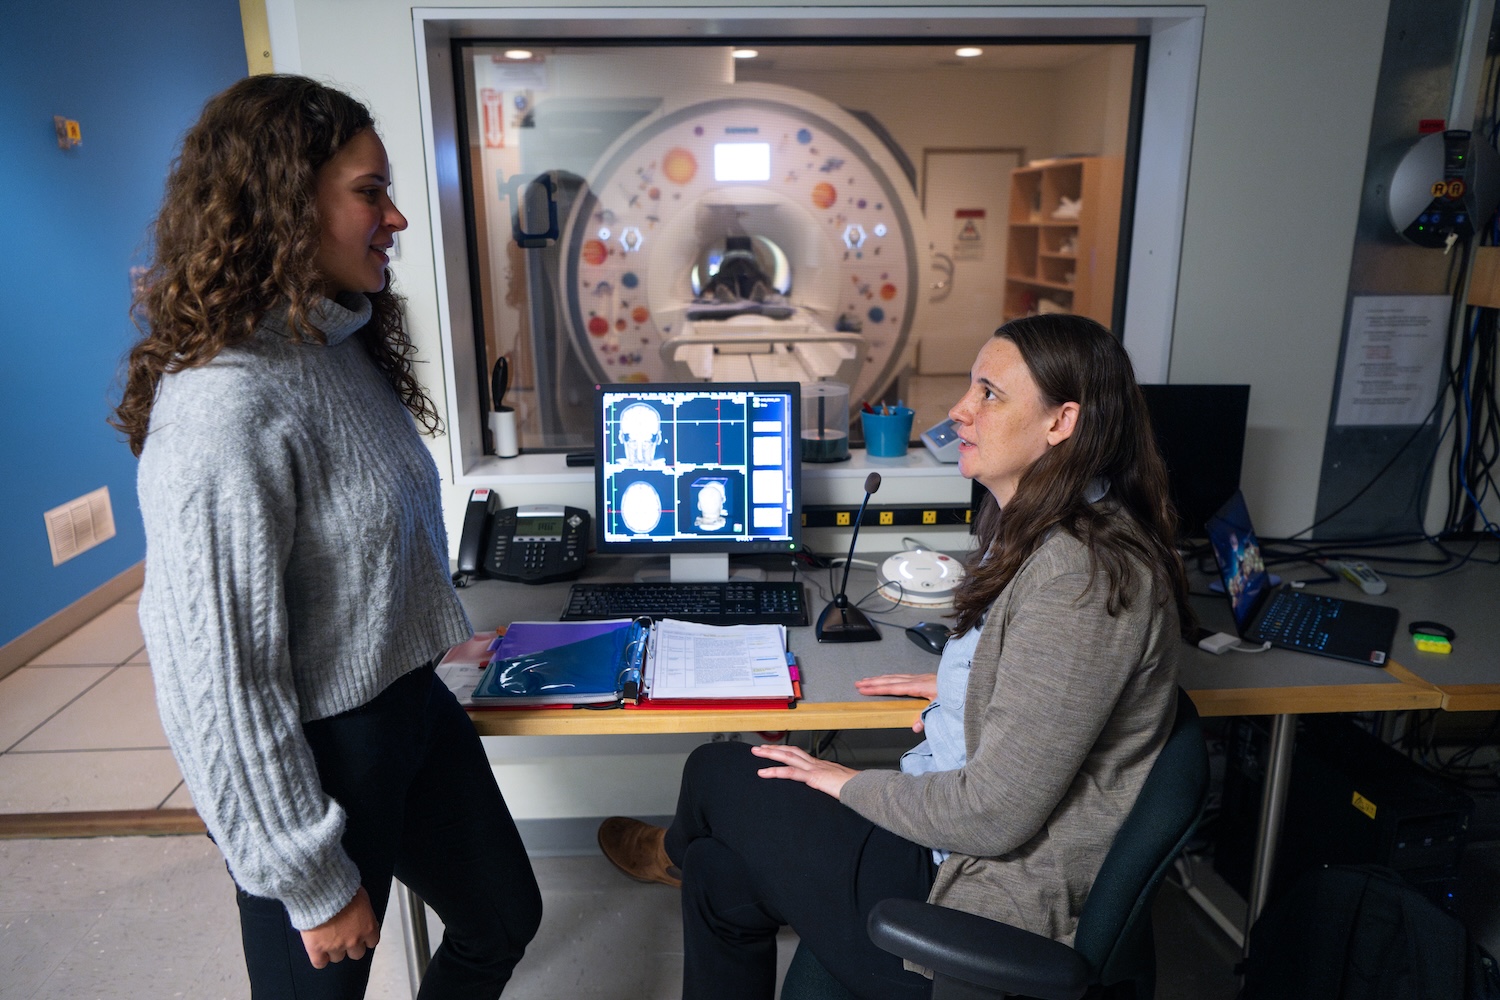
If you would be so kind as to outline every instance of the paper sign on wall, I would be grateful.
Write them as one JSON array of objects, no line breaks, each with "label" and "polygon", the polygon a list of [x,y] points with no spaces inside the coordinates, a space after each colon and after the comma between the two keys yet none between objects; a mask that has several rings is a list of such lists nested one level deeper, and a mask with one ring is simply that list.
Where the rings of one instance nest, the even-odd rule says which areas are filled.
[{"label": "paper sign on wall", "polygon": [[978,260],[984,257],[986,210],[981,208],[955,209],[955,230],[953,242],[952,256],[956,259]]},{"label": "paper sign on wall", "polygon": [[1447,295],[1408,295],[1404,296],[1356,296],[1352,303],[1335,423],[1339,426],[1380,425],[1417,425],[1427,420],[1437,398],[1451,301]]}]

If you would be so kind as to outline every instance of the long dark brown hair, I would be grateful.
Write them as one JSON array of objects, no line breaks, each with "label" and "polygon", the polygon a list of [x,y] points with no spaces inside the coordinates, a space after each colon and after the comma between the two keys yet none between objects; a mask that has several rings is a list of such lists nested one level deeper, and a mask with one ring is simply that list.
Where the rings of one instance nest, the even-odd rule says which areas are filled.
[{"label": "long dark brown hair", "polygon": [[[1003,513],[988,492],[981,503],[976,529],[980,544],[969,560],[968,573],[955,595],[956,632],[971,630],[1052,530],[1063,530],[1088,545],[1096,577],[1101,571],[1108,585],[1107,610],[1112,616],[1133,603],[1139,583],[1129,561],[1134,557],[1151,569],[1157,601],[1175,600],[1184,636],[1197,624],[1188,602],[1185,569],[1174,545],[1176,514],[1169,499],[1166,468],[1157,448],[1146,407],[1129,359],[1119,340],[1098,323],[1080,316],[1052,314],[1014,320],[994,332],[1015,345],[1049,408],[1071,401],[1080,405],[1074,432],[1026,469]],[[1091,504],[1085,497],[1096,480],[1109,483],[1104,501]]]},{"label": "long dark brown hair", "polygon": [[[157,390],[163,374],[206,364],[227,347],[247,341],[270,310],[284,307],[294,336],[324,340],[309,318],[321,299],[321,280],[314,265],[321,227],[316,202],[316,172],[352,138],[375,125],[367,107],[347,95],[303,76],[262,75],[246,78],[208,101],[198,122],[186,133],[168,178],[163,202],[152,229],[151,263],[135,290],[130,313],[143,335],[126,356],[123,395],[110,423],[126,434],[133,454],[141,455]],[[372,295],[372,318],[356,335],[414,417],[431,434],[442,426],[435,406],[413,373],[415,350],[404,327],[401,298],[391,291],[389,270],[385,289]]]}]

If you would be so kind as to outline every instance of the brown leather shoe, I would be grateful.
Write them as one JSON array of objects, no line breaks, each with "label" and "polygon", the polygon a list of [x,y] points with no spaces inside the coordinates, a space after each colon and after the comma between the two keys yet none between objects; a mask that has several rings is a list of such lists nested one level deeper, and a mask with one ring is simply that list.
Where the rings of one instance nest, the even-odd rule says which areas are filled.
[{"label": "brown leather shoe", "polygon": [[681,872],[669,859],[664,846],[666,829],[623,817],[610,817],[601,823],[596,837],[602,852],[621,872],[638,881],[659,883],[673,887],[681,887]]}]

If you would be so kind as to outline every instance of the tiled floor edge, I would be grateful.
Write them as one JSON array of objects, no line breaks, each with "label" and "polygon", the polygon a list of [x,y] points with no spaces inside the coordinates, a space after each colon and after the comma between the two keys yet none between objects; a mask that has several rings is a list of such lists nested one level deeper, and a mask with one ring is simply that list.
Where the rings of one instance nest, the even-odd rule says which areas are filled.
[{"label": "tiled floor edge", "polygon": [[4,677],[97,617],[141,587],[144,575],[144,561],[132,566],[15,638],[0,646],[0,678]]},{"label": "tiled floor edge", "polygon": [[194,809],[139,810],[0,814],[0,839],[28,839],[191,834],[204,832],[206,827]]}]

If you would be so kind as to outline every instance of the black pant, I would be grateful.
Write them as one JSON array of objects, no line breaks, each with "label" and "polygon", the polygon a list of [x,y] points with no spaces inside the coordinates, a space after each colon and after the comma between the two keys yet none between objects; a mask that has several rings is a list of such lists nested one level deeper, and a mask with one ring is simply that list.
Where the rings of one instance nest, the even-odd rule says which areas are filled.
[{"label": "black pant", "polygon": [[[541,921],[541,898],[528,858],[469,718],[429,666],[404,676],[361,708],[304,725],[324,790],[347,811],[343,846],[358,868],[378,919],[385,913],[393,874],[430,904],[443,921],[446,930],[422,984],[420,998],[497,998]],[[364,995],[373,953],[314,969],[284,906],[277,900],[253,896],[238,892],[243,944],[254,998],[358,998]],[[399,942],[383,933],[381,947],[399,947]]]},{"label": "black pant", "polygon": [[774,995],[776,967],[775,935],[780,926],[791,925],[822,966],[861,998],[926,998],[932,986],[923,976],[903,970],[901,959],[876,947],[869,939],[865,923],[875,902],[892,897],[926,899],[937,871],[930,850],[880,828],[826,794],[790,780],[760,778],[755,771],[772,763],[752,755],[747,744],[721,743],[699,746],[685,764],[677,810],[665,842],[669,857],[683,870],[684,998],[767,1000]]}]

